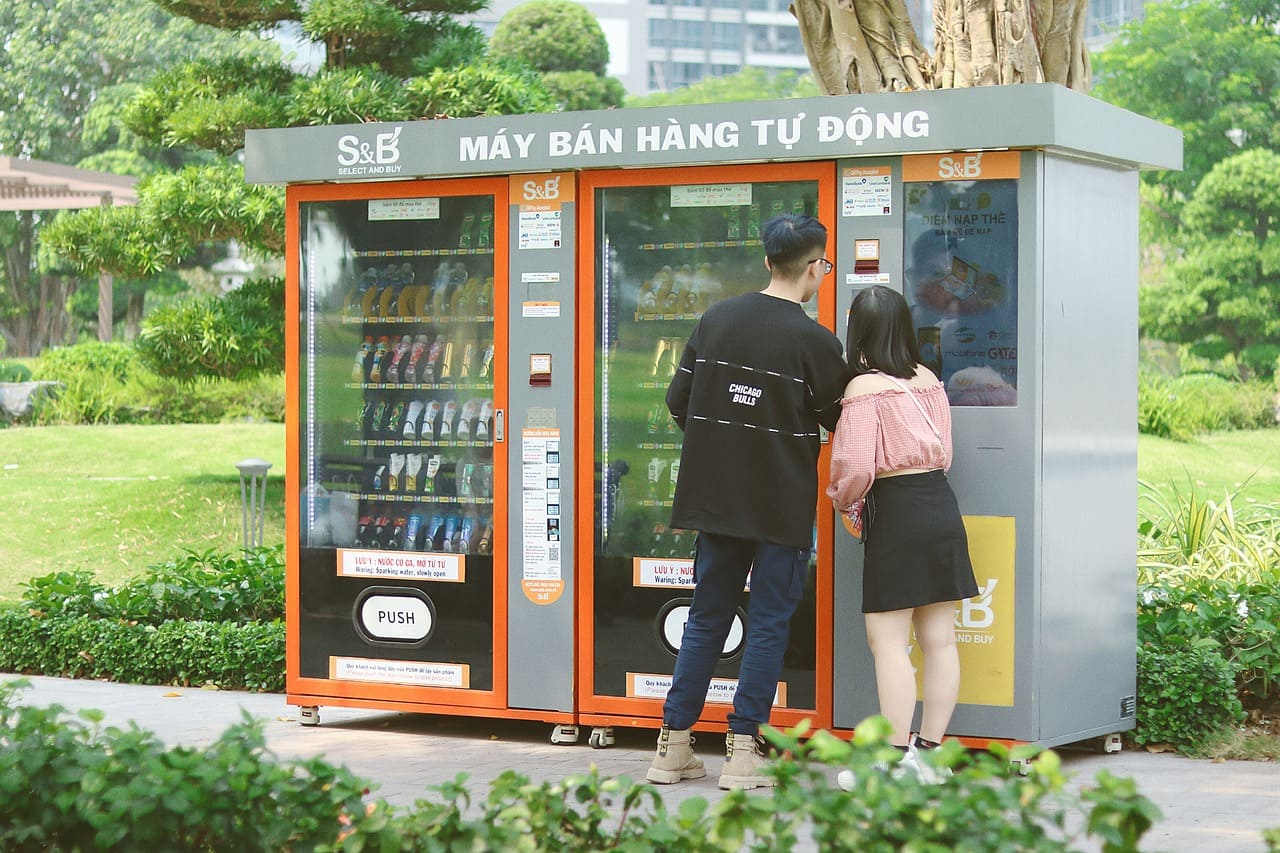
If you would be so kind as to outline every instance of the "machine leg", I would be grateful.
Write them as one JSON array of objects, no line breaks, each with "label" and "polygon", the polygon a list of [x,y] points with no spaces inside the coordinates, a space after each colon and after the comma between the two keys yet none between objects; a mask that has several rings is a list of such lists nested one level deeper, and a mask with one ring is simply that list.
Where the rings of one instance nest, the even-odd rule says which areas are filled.
[{"label": "machine leg", "polygon": [[1103,751],[1107,754],[1116,753],[1122,751],[1123,745],[1121,733],[1112,733],[1103,737]]},{"label": "machine leg", "polygon": [[611,726],[606,726],[602,727],[594,727],[589,737],[588,742],[593,749],[602,749],[613,745],[615,741],[613,730]]},{"label": "machine leg", "polygon": [[320,721],[319,706],[299,706],[299,724],[310,727],[319,725]]},{"label": "machine leg", "polygon": [[550,735],[550,742],[557,745],[572,744],[576,744],[578,740],[579,734],[578,726],[570,724],[556,724],[553,728]]}]

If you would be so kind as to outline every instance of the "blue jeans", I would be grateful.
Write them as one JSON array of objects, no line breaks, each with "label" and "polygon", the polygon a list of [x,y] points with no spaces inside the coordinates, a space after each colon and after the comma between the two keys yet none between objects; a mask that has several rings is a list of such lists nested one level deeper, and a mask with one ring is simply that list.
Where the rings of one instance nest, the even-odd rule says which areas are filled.
[{"label": "blue jeans", "polygon": [[696,586],[674,671],[673,682],[664,704],[664,723],[673,730],[689,729],[702,713],[709,683],[724,646],[750,569],[751,577],[746,638],[733,710],[728,716],[730,732],[756,735],[761,724],[769,721],[789,637],[791,619],[803,594],[809,566],[810,549],[699,532],[694,567]]}]

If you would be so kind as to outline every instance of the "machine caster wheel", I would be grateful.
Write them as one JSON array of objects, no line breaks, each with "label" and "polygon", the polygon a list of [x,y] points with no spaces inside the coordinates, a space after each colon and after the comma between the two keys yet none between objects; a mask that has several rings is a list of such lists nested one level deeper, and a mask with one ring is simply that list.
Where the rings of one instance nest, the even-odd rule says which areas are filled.
[{"label": "machine caster wheel", "polygon": [[1122,735],[1119,733],[1112,733],[1103,737],[1103,752],[1107,754],[1122,752],[1123,746]]},{"label": "machine caster wheel", "polygon": [[607,726],[605,727],[595,727],[590,734],[588,740],[589,745],[594,749],[602,749],[611,746],[615,743],[615,738],[613,732],[612,727]]},{"label": "machine caster wheel", "polygon": [[578,726],[569,724],[558,724],[553,727],[550,736],[550,743],[558,745],[573,744],[577,743],[579,735]]},{"label": "machine caster wheel", "polygon": [[1025,777],[1030,774],[1032,766],[1032,760],[1028,758],[1011,759],[1011,768],[1020,776]]},{"label": "machine caster wheel", "polygon": [[318,726],[320,722],[319,706],[299,706],[299,723],[303,726],[311,727]]}]

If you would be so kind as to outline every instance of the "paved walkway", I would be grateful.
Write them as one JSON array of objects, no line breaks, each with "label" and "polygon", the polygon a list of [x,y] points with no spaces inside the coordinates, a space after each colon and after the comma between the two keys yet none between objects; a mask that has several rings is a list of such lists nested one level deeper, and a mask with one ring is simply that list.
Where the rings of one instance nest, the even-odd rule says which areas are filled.
[{"label": "paved walkway", "polygon": [[[132,721],[170,745],[204,745],[241,718],[242,710],[263,721],[269,748],[281,758],[321,757],[377,784],[374,794],[403,807],[426,795],[425,786],[451,780],[463,769],[471,773],[471,790],[481,791],[504,770],[513,769],[536,781],[553,780],[597,766],[603,775],[642,778],[652,754],[654,731],[617,729],[617,744],[600,750],[587,747],[585,733],[577,746],[552,746],[548,741],[550,725],[504,720],[441,717],[322,707],[320,727],[302,727],[297,721],[297,710],[278,695],[130,685],[30,676],[31,687],[21,693],[23,703],[42,706],[58,704],[72,710],[94,708],[104,712],[106,725],[122,726]],[[1139,791],[1158,804],[1165,818],[1144,837],[1143,849],[1208,853],[1234,853],[1266,850],[1260,834],[1265,827],[1280,827],[1280,766],[1274,763],[1193,761],[1175,755],[1128,751],[1106,756],[1088,749],[1060,749],[1074,788],[1092,781],[1100,768],[1137,781]],[[706,735],[700,754],[708,758],[708,778],[662,789],[668,809],[690,795],[716,799],[720,738]]]}]

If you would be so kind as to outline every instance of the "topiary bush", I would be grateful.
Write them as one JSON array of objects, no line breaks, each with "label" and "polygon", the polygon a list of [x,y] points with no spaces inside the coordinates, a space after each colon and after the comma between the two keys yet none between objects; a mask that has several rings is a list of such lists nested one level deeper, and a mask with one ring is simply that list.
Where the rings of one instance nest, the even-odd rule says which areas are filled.
[{"label": "topiary bush", "polygon": [[1137,658],[1137,726],[1133,737],[1137,744],[1168,744],[1183,750],[1197,748],[1209,736],[1242,720],[1245,714],[1235,686],[1236,669],[1211,640],[1196,643],[1160,645],[1145,643],[1139,646]]}]

